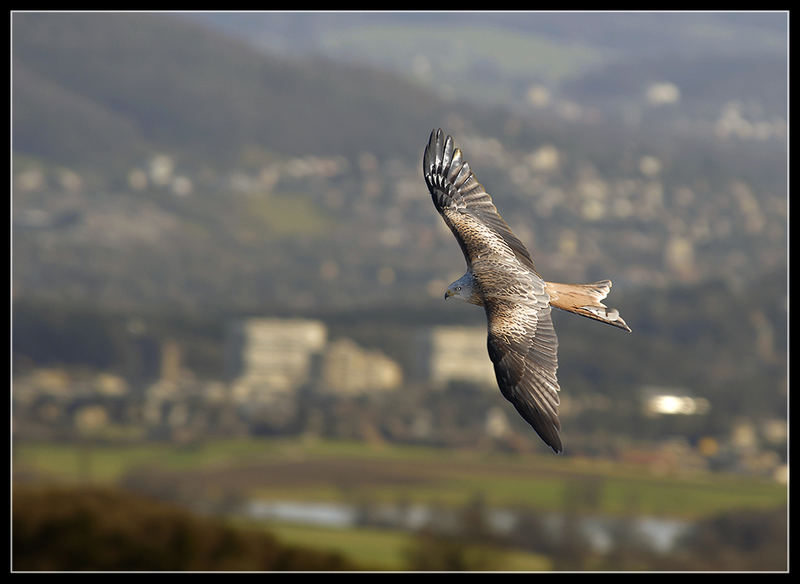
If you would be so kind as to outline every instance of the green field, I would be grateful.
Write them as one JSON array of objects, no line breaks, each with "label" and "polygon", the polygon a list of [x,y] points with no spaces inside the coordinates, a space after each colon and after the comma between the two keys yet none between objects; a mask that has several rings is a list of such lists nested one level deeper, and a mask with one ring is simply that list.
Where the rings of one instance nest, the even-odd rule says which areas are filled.
[{"label": "green field", "polygon": [[582,67],[608,58],[614,53],[609,50],[572,42],[568,43],[557,42],[538,35],[519,33],[489,26],[461,25],[451,25],[445,29],[433,24],[427,26],[395,24],[373,25],[328,32],[321,41],[330,50],[355,52],[378,47],[382,53],[372,57],[394,58],[411,64],[414,54],[446,55],[448,65],[459,70],[466,70],[475,60],[475,55],[479,53],[484,59],[495,62],[510,74],[533,73],[544,76],[557,77],[576,74]]},{"label": "green field", "polygon": [[[366,569],[373,570],[401,571],[407,569],[407,556],[409,548],[413,545],[413,535],[406,532],[382,529],[362,528],[352,528],[342,529],[280,523],[269,523],[268,530],[286,543],[311,547],[323,551],[339,552]],[[551,569],[550,561],[541,555],[517,550],[500,549],[474,545],[469,547],[471,551],[493,557],[493,571],[542,571]]]},{"label": "green field", "polygon": [[728,474],[703,473],[681,474],[655,474],[642,466],[613,464],[606,461],[528,454],[501,454],[482,451],[459,451],[391,445],[367,445],[353,442],[299,439],[247,439],[212,441],[197,445],[150,444],[131,446],[78,446],[67,444],[19,444],[14,450],[13,466],[17,476],[24,474],[56,481],[114,484],[131,472],[159,476],[178,487],[185,485],[202,493],[204,488],[215,493],[233,491],[244,497],[316,501],[401,501],[461,506],[479,494],[489,505],[523,507],[545,511],[562,510],[569,490],[577,485],[592,489],[593,512],[612,515],[633,513],[693,520],[726,510],[748,508],[772,508],[786,504],[786,487],[762,478]]},{"label": "green field", "polygon": [[[586,69],[609,61],[615,54],[612,50],[573,42],[558,42],[540,35],[514,32],[489,26],[453,25],[443,28],[434,24],[428,26],[395,24],[374,24],[325,33],[321,41],[326,50],[341,56],[354,56],[377,64],[388,65],[405,74],[416,73],[410,77],[431,85],[435,90],[444,85],[450,86],[456,95],[467,95],[484,100],[490,98],[507,100],[509,89],[518,78],[537,78],[551,82],[559,82],[578,75]],[[429,66],[442,62],[448,66],[414,71],[414,64],[424,55],[437,55]],[[491,75],[492,83],[476,78],[475,68],[483,69]]]}]

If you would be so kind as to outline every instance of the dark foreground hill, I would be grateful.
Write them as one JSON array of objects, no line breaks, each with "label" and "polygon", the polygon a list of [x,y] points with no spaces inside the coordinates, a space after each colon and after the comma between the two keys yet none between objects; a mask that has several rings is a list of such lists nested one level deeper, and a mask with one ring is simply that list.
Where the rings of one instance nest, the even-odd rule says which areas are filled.
[{"label": "dark foreground hill", "polygon": [[16,486],[14,490],[13,507],[13,569],[17,571],[169,571],[188,570],[199,571],[337,570],[353,570],[354,565],[337,554],[284,545],[267,533],[236,529],[216,520],[201,518],[171,505],[113,489],[93,488],[88,489]]}]

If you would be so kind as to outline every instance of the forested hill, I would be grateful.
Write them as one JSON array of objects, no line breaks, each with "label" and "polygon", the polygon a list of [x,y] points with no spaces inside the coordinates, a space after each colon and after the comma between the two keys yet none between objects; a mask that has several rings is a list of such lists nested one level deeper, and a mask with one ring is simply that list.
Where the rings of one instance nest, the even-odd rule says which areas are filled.
[{"label": "forested hill", "polygon": [[[340,59],[267,53],[179,13],[13,13],[12,18],[12,96],[14,295],[28,300],[140,310],[163,306],[249,312],[380,305],[391,307],[412,299],[424,307],[463,266],[458,247],[431,207],[421,174],[420,157],[431,128],[442,127],[453,134],[510,225],[533,253],[538,267],[553,279],[576,281],[612,277],[617,290],[719,281],[744,284],[786,266],[786,119],[768,113],[765,105],[739,90],[744,78],[779,87],[785,80],[774,67],[747,66],[727,75],[739,81],[697,109],[648,105],[637,85],[626,92],[639,100],[640,123],[626,124],[596,109],[554,97],[552,106],[519,114],[498,106],[468,105],[464,91],[443,99],[431,88],[373,66],[346,64]],[[471,94],[491,90],[494,67],[462,67]],[[547,48],[573,65],[578,56],[551,41]],[[442,66],[451,62],[427,46],[414,47]],[[474,30],[441,26],[442,39]],[[584,87],[597,87],[599,74],[584,73]],[[628,69],[608,65],[604,71],[623,76]],[[378,30],[405,38],[408,29]]]},{"label": "forested hill", "polygon": [[135,13],[83,13],[63,14],[19,13],[13,15],[13,136],[15,153],[78,166],[112,164],[140,156],[148,149],[167,149],[222,165],[233,163],[248,146],[256,145],[285,154],[355,153],[368,148],[379,156],[395,150],[417,150],[421,132],[441,122],[447,107],[430,93],[389,74],[317,59],[298,62],[270,57],[178,15]]}]

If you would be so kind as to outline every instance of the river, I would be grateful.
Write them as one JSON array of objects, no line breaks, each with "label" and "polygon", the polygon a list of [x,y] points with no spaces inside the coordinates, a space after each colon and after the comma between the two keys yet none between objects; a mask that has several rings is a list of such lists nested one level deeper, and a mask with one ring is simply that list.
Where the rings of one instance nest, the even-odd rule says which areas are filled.
[{"label": "river", "polygon": [[[360,526],[381,526],[411,531],[433,524],[446,531],[456,529],[458,524],[458,510],[448,510],[420,504],[403,505],[375,504],[367,508],[347,503],[305,502],[282,500],[252,500],[245,505],[244,514],[250,518],[340,528]],[[629,525],[640,541],[658,552],[670,552],[677,539],[691,527],[691,522],[675,519],[643,516],[631,519]],[[579,528],[595,551],[604,552],[612,548],[615,532],[622,522],[619,518],[591,515],[586,515],[577,519]],[[517,512],[511,509],[491,508],[486,511],[485,518],[489,529],[497,535],[504,535],[513,531],[519,520]],[[564,526],[565,516],[553,512],[540,514],[543,527],[556,533]]]}]

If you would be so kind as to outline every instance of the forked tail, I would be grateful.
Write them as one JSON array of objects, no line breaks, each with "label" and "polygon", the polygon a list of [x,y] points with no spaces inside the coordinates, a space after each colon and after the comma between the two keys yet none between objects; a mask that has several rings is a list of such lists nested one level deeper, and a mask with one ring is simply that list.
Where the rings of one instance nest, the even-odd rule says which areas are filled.
[{"label": "forked tail", "polygon": [[566,284],[546,282],[546,289],[550,296],[550,302],[551,306],[603,322],[630,332],[631,330],[620,315],[616,308],[609,309],[600,301],[606,298],[611,288],[612,284],[609,279],[587,284]]}]

